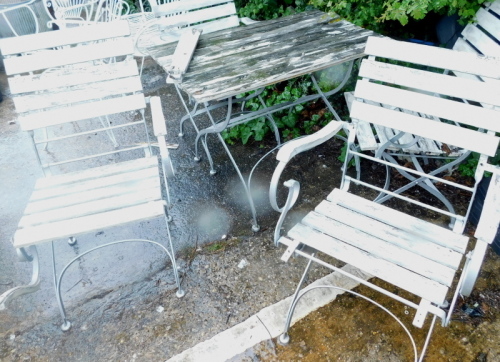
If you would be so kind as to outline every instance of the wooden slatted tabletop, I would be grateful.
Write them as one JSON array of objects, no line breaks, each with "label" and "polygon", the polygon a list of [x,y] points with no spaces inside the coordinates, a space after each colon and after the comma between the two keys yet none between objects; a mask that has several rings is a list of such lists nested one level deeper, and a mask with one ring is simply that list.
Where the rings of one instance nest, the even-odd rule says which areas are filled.
[{"label": "wooden slatted tabletop", "polygon": [[[221,100],[242,93],[327,68],[331,66],[362,57],[367,37],[374,34],[370,31],[363,29],[337,17],[333,18],[320,11],[311,11],[272,20],[259,22],[249,25],[224,30],[208,34],[202,34],[187,72],[184,76],[180,88],[199,102]],[[155,61],[167,71],[170,67],[177,42],[171,44],[152,46],[148,50]]]}]

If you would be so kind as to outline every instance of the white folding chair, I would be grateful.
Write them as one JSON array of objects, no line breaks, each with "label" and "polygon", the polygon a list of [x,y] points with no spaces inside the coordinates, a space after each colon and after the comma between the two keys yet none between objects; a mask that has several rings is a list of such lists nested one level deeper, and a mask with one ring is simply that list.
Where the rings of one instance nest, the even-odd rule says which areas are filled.
[{"label": "white folding chair", "polygon": [[[288,343],[291,320],[295,307],[302,296],[316,288],[337,288],[334,286],[314,286],[301,289],[310,266],[314,262],[341,273],[386,295],[416,310],[412,324],[422,328],[428,314],[433,316],[420,358],[424,356],[436,319],[440,318],[444,327],[450,323],[458,297],[470,295],[479,272],[488,244],[492,242],[499,223],[500,167],[488,164],[488,157],[494,156],[498,149],[500,126],[500,59],[422,45],[395,41],[391,39],[370,37],[364,52],[370,57],[362,62],[350,114],[353,124],[333,121],[316,134],[286,144],[277,155],[279,164],[273,176],[270,191],[271,205],[282,214],[276,226],[274,241],[287,247],[283,257],[286,262],[292,255],[304,256],[309,262],[292,301],[285,325],[285,332],[280,338],[281,343]],[[349,176],[344,163],[341,186],[335,189],[312,211],[282,236],[281,231],[284,219],[298,197],[300,186],[294,179],[284,183],[289,189],[285,205],[280,208],[276,196],[281,173],[295,155],[331,138],[343,128],[349,133],[346,160],[355,156],[360,158],[362,170],[370,170],[375,164],[406,174],[409,183],[426,183],[433,187],[469,194],[470,205],[459,213],[450,211],[434,199],[420,199],[416,189],[398,185],[373,185],[366,179]],[[356,145],[359,141],[358,127],[363,123],[380,126],[476,152],[481,155],[473,186],[460,184],[441,173],[427,172],[423,169],[409,166],[405,158],[388,160],[357,151]],[[481,220],[476,234],[477,240],[472,250],[469,238],[463,234],[478,184],[485,172],[493,172],[493,177],[484,207],[489,210]],[[407,299],[397,292],[384,288],[337,267],[331,261],[331,257],[347,263],[364,272],[411,293],[414,297]],[[390,196],[412,214],[409,215],[356,194],[375,196],[379,193]],[[457,77],[451,74],[441,73],[443,69],[466,73],[475,77]],[[439,216],[444,217],[452,229],[431,222]],[[416,361],[418,351],[412,338]],[[406,66],[396,65],[392,61],[403,62]],[[430,118],[420,117],[420,113],[430,115]]]},{"label": "white folding chair", "polygon": [[[35,291],[39,288],[39,278],[37,246],[50,241],[52,248],[56,297],[64,323],[61,328],[66,331],[71,325],[67,318],[61,294],[61,282],[67,268],[84,255],[108,246],[139,242],[155,245],[171,260],[178,298],[183,296],[168,224],[168,193],[167,176],[174,175],[165,141],[166,129],[159,97],[152,97],[150,103],[154,129],[161,155],[163,178],[159,170],[157,156],[153,154],[145,117],[146,99],[143,94],[136,62],[133,58],[133,43],[126,20],[56,31],[0,40],[0,46],[5,57],[4,62],[21,127],[33,136],[34,131],[43,127],[55,128],[52,137],[41,141],[33,137],[33,144],[38,158],[46,176],[38,180],[13,239],[13,245],[25,259],[33,261],[32,282],[26,286],[13,288],[0,296],[0,308],[19,295]],[[95,233],[111,227],[121,227],[158,217],[166,219],[166,228],[162,242],[133,238],[106,243],[79,253],[56,275],[56,240],[67,239],[74,244],[78,235]],[[126,140],[117,148],[101,139],[110,129]],[[109,125],[99,122],[96,117],[111,116]],[[49,152],[40,146],[46,142],[50,143]],[[141,261],[128,259],[127,263]],[[94,62],[90,68],[87,62]]]}]

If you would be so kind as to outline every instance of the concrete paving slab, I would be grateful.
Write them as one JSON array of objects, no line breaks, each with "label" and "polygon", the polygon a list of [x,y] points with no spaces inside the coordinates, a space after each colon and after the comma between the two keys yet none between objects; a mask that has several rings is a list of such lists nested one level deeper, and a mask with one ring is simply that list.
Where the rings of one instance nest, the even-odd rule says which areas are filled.
[{"label": "concrete paving slab", "polygon": [[[278,337],[284,332],[284,322],[293,297],[291,296],[263,309],[243,322],[234,326],[199,344],[167,360],[171,362],[225,361],[243,353],[248,349],[265,340]],[[344,293],[341,289],[322,288],[313,290],[303,296],[295,309],[292,320],[292,325],[312,312],[335,300],[337,296]],[[356,287],[359,283],[350,278],[346,277],[339,272],[334,272],[308,285],[312,288],[316,286],[334,286],[349,290]],[[340,268],[355,275],[364,280],[368,280],[370,276],[349,265]]]}]

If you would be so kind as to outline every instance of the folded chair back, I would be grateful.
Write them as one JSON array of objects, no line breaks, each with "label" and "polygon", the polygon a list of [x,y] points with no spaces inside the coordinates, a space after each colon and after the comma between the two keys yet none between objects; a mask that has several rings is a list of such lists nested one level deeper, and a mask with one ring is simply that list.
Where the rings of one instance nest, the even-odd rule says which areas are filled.
[{"label": "folded chair back", "polygon": [[[496,108],[500,103],[500,70],[498,58],[479,56],[475,54],[430,47],[420,48],[408,43],[397,42],[386,38],[370,38],[365,51],[370,57],[362,62],[359,75],[364,79],[358,81],[354,95],[355,99],[351,108],[351,117],[355,123],[372,124],[380,134],[388,133],[387,129],[397,130],[387,136],[389,143],[392,137],[394,142],[409,133],[417,138],[426,138],[439,142],[449,149],[461,148],[481,154],[485,157],[494,156],[498,148],[498,138],[494,132],[500,132],[499,112]],[[436,175],[429,175],[433,183],[440,182],[474,192],[474,187],[470,188],[459,186]],[[467,215],[453,215],[443,210],[444,214],[457,218],[458,231],[463,230]],[[472,77],[457,77],[452,74],[441,73],[442,68],[474,76]],[[394,64],[395,61],[409,63],[409,66]],[[353,152],[354,156],[367,157],[361,153]],[[397,162],[379,161],[394,166]],[[415,172],[398,168],[406,172]]]},{"label": "folded chair back", "polygon": [[184,0],[180,1],[174,1],[158,5],[154,5],[152,0],[152,11],[156,17],[165,17],[162,25],[171,26],[179,26],[183,27],[190,26],[195,26],[204,33],[208,33],[219,30],[234,27],[239,25],[239,20],[234,1],[220,0]]},{"label": "folded chair back", "polygon": [[[45,170],[57,164],[120,153],[149,147],[143,112],[146,105],[136,63],[131,55],[134,49],[132,39],[128,38],[128,24],[125,20],[112,23],[99,23],[84,29],[74,28],[53,32],[34,35],[33,38],[5,39],[2,43],[6,73],[10,76],[9,82],[22,130],[32,132],[39,129],[50,127],[55,130],[62,130],[64,125],[71,122],[99,118],[101,122],[84,122],[86,126],[80,126],[80,132],[74,127],[70,127],[69,134],[58,135],[46,140],[38,140],[34,136],[34,143],[41,162]],[[72,137],[82,137],[74,141],[74,153],[63,161],[51,162],[49,157],[43,157],[40,151],[47,142],[64,141]],[[114,137],[113,131],[125,134],[133,127],[142,126],[141,139],[142,144],[119,146]],[[106,133],[115,141],[114,146],[108,142],[110,148],[101,153],[93,154],[98,149],[83,146],[82,140],[88,143],[90,138]],[[125,122],[113,123],[108,116],[114,114],[139,110],[137,118],[131,117]]]}]

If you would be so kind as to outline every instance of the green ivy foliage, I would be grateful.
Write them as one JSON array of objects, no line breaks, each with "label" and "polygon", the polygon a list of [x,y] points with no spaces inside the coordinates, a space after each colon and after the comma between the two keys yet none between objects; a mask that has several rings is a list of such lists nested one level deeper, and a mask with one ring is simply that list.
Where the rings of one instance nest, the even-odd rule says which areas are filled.
[{"label": "green ivy foliage", "polygon": [[304,11],[308,6],[308,0],[236,0],[236,5],[239,10],[238,12],[240,17],[248,17],[255,20],[267,20],[289,15],[298,12]]},{"label": "green ivy foliage", "polygon": [[381,32],[386,33],[384,23],[388,20],[393,20],[398,21],[401,25],[406,25],[411,19],[418,20],[424,19],[428,13],[435,13],[443,15],[451,15],[457,13],[463,23],[472,21],[480,5],[485,0],[374,0],[370,1],[360,0],[310,0],[310,3],[317,8],[327,12],[332,12],[336,13],[357,25]]},{"label": "green ivy foliage", "polygon": [[[307,110],[302,104],[300,104],[285,110],[274,113],[272,116],[284,139],[291,139],[304,134],[310,134],[318,130],[333,118],[332,114],[324,110],[324,105],[318,103],[319,110],[314,104],[308,104]],[[294,101],[313,92],[311,79],[307,76],[291,79],[286,82],[267,87],[259,96],[267,107],[291,101]],[[230,144],[240,141],[245,145],[251,140],[258,141],[262,141],[266,135],[271,134],[273,131],[269,120],[264,117],[260,117],[240,125],[235,126],[223,131],[222,135],[226,142]],[[253,112],[262,109],[263,105],[259,97],[255,97],[245,102],[245,110]],[[238,98],[246,97],[253,94],[254,92],[241,94]]]}]

